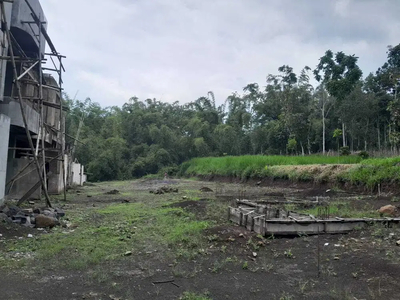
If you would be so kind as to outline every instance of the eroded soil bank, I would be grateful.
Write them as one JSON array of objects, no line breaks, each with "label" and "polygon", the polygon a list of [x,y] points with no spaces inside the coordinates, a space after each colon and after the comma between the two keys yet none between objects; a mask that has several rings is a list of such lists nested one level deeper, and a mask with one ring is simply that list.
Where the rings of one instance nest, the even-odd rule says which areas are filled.
[{"label": "eroded soil bank", "polygon": [[[347,212],[372,212],[384,204],[396,204],[398,197],[390,191],[382,191],[380,196],[318,185],[250,180],[245,183],[235,182],[228,178],[218,178],[218,181],[176,180],[143,180],[101,183],[69,191],[67,202],[56,200],[55,205],[63,208],[73,228],[55,228],[45,231],[0,223],[0,299],[268,299],[398,299],[400,284],[397,279],[400,269],[400,247],[395,244],[400,238],[400,229],[374,225],[365,230],[358,230],[346,235],[299,236],[288,238],[263,238],[227,222],[227,208],[236,198],[261,199],[312,199],[318,196],[335,205],[344,204]],[[177,192],[159,194],[149,193],[164,186],[173,187]]]}]

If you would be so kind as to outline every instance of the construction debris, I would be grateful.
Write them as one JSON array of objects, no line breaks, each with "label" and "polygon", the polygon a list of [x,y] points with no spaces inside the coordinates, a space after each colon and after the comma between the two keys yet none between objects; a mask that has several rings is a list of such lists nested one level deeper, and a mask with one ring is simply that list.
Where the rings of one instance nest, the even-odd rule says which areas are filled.
[{"label": "construction debris", "polygon": [[155,190],[150,190],[149,193],[157,194],[174,193],[178,193],[178,188],[174,188],[166,186],[164,186]]},{"label": "construction debris", "polygon": [[60,219],[65,216],[64,210],[57,208],[48,208],[22,209],[16,206],[10,205],[2,205],[0,208],[0,223],[9,223],[20,224],[27,227],[46,228],[52,228],[60,224]]}]

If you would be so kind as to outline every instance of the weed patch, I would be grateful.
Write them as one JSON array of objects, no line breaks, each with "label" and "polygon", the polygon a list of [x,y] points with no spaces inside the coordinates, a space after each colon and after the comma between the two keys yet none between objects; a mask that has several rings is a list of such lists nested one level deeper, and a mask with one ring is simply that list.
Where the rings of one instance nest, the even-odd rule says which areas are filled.
[{"label": "weed patch", "polygon": [[[194,215],[179,208],[167,208],[159,206],[150,207],[143,203],[112,205],[102,209],[91,209],[91,211],[70,213],[70,219],[79,226],[73,231],[65,231],[61,228],[54,229],[52,233],[39,236],[33,239],[17,240],[11,241],[7,248],[8,252],[17,251],[21,253],[32,253],[31,257],[44,262],[51,262],[55,265],[69,269],[83,269],[89,266],[96,265],[109,260],[123,259],[123,254],[127,251],[150,253],[170,249],[169,256],[174,256],[181,252],[187,251],[195,253],[197,248],[206,242],[202,233],[208,226],[208,221],[196,221]],[[31,262],[28,258],[23,258],[19,261]],[[168,258],[168,251],[163,256]]]}]

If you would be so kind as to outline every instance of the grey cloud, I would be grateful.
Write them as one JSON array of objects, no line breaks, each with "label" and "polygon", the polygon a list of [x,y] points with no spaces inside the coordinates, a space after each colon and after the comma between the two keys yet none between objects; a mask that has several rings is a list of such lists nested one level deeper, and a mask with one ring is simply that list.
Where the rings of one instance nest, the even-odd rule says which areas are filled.
[{"label": "grey cloud", "polygon": [[104,105],[121,105],[134,95],[142,99],[155,97],[162,100],[188,102],[206,94],[210,90],[214,91],[220,103],[233,91],[240,91],[248,82],[258,82],[264,86],[266,74],[275,72],[280,65],[289,64],[298,72],[305,65],[315,66],[326,49],[354,54],[360,57],[360,64],[366,74],[384,63],[386,45],[399,43],[399,22],[394,11],[398,11],[397,0],[371,1],[339,0],[335,1],[327,0],[312,1],[308,0],[270,0],[266,1],[258,0],[156,0],[78,1],[41,0],[42,5],[49,22],[49,31],[59,51],[68,56],[66,64],[65,88],[72,96],[79,89],[79,99],[88,96]]}]

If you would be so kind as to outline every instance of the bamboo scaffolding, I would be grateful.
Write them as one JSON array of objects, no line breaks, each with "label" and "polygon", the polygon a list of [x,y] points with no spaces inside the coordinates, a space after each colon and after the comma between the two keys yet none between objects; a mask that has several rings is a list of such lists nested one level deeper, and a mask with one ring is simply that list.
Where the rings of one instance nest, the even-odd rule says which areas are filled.
[{"label": "bamboo scaffolding", "polygon": [[[13,3],[13,1],[7,0],[0,0],[1,18],[9,46],[9,56],[0,56],[0,60],[6,60],[12,63],[14,83],[16,89],[17,97],[14,97],[19,103],[26,134],[30,148],[16,149],[14,150],[28,150],[27,156],[33,156],[34,160],[17,174],[21,174],[30,165],[34,163],[39,177],[39,182],[42,187],[46,200],[46,204],[51,207],[51,204],[47,189],[46,160],[49,164],[52,160],[62,161],[62,166],[63,186],[64,198],[66,201],[65,148],[65,135],[72,137],[65,133],[65,120],[63,112],[64,110],[62,96],[62,73],[65,69],[62,62],[62,58],[67,58],[58,53],[51,39],[43,25],[42,16],[38,16],[29,2],[29,0],[25,0],[26,4],[31,12],[32,20],[21,21],[29,25],[38,43],[38,59],[28,57],[15,38],[8,27],[4,4],[6,2]],[[37,102],[37,109],[39,113],[39,128],[36,147],[34,146],[31,134],[27,125],[27,119],[24,106],[24,100],[29,101],[33,103]],[[45,123],[44,107],[46,106],[59,110],[60,118],[60,128],[58,129]],[[46,148],[45,144],[47,133],[54,130],[60,133],[60,149]],[[37,97],[22,97],[21,82],[34,84],[37,88],[38,93]],[[57,73],[59,86],[53,86],[44,81],[43,70],[51,71]],[[53,90],[59,93],[60,103],[44,101],[43,89]],[[51,49],[51,53],[45,53],[42,55],[43,38]],[[55,69],[46,68],[41,65],[48,61],[48,57],[53,63]],[[46,157],[46,151],[57,152],[57,157]],[[39,79],[35,78],[31,72],[36,67],[39,73]],[[21,74],[18,75],[16,62],[21,63]],[[55,64],[53,57],[57,58],[59,62],[59,67]],[[38,30],[38,34],[36,34],[33,26],[37,26]],[[14,48],[18,52],[18,56],[14,56]],[[19,205],[23,202],[25,198],[21,198]],[[28,74],[31,80],[24,78]],[[42,161],[40,164],[39,157]]]},{"label": "bamboo scaffolding", "polygon": [[31,150],[33,154],[34,159],[37,172],[45,195],[46,203],[50,208],[51,206],[50,198],[48,194],[47,187],[41,172],[41,167],[37,156],[35,152],[35,147],[34,147],[32,139],[27,123],[21,89],[19,80],[18,79],[18,74],[15,59],[14,61],[13,43],[11,37],[5,12],[4,0],[2,0],[0,4],[1,10],[1,17],[2,21],[5,26],[6,31],[5,31],[9,45],[9,49],[13,71],[14,79],[14,83],[18,94],[21,113],[24,124],[25,130]]}]

